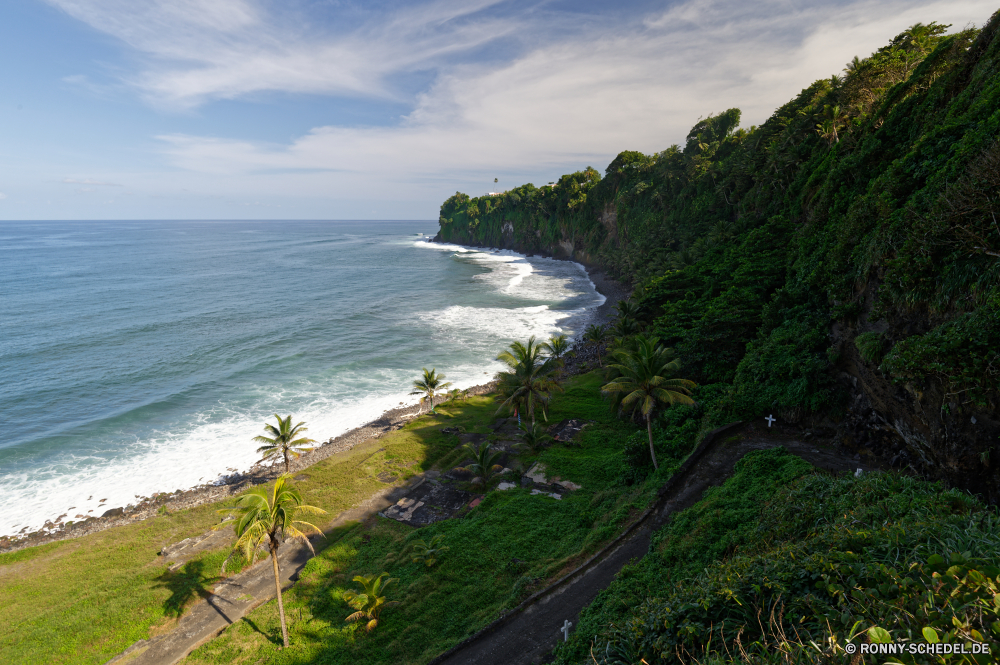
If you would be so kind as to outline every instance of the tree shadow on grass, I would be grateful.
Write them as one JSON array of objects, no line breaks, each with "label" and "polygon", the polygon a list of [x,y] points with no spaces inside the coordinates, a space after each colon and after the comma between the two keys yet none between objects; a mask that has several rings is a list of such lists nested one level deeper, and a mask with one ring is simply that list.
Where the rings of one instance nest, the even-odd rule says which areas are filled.
[{"label": "tree shadow on grass", "polygon": [[199,598],[206,599],[212,595],[210,588],[222,578],[208,575],[204,571],[205,565],[203,561],[198,560],[186,563],[179,569],[166,571],[156,578],[158,588],[167,588],[172,593],[164,603],[164,611],[168,616],[180,617],[191,603]]},{"label": "tree shadow on grass", "polygon": [[248,625],[252,629],[258,633],[270,642],[280,647],[283,646],[283,641],[280,630],[269,633],[264,630],[256,624],[253,620],[248,617],[245,617],[241,620]]}]

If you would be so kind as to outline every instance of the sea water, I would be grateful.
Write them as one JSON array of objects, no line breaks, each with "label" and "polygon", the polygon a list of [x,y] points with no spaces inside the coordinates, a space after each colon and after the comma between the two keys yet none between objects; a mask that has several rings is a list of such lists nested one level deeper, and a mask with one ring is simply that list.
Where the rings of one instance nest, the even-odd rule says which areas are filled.
[{"label": "sea water", "polygon": [[215,481],[222,475],[251,467],[259,458],[253,438],[276,413],[306,422],[309,436],[321,442],[378,417],[384,410],[418,399],[409,394],[423,367],[435,368],[458,388],[484,383],[500,368],[495,356],[513,340],[578,333],[593,309],[604,301],[577,263],[426,242],[436,232],[437,222],[193,222],[80,222],[0,222],[0,536],[32,530],[64,514],[67,521],[136,502],[138,497]]}]

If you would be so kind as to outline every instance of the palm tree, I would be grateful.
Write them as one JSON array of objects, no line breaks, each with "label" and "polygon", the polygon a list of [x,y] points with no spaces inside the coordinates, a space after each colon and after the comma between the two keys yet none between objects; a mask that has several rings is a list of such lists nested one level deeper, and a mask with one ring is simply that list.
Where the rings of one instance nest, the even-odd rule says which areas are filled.
[{"label": "palm tree", "polygon": [[[270,492],[264,487],[252,488],[237,499],[234,507],[223,509],[216,512],[234,514],[235,519],[234,528],[237,538],[232,551],[222,565],[223,574],[230,559],[239,552],[252,566],[260,550],[266,548],[271,558],[284,647],[288,648],[289,642],[281,591],[277,550],[282,542],[298,538],[302,538],[315,556],[314,550],[304,531],[296,525],[304,526],[306,532],[313,531],[322,535],[321,531],[316,525],[296,519],[301,514],[325,514],[324,510],[303,503],[302,495],[291,485],[288,476],[280,476]],[[228,521],[214,527],[223,528],[229,525]]]},{"label": "palm tree", "polygon": [[434,566],[439,555],[451,548],[441,544],[444,538],[444,534],[439,534],[431,538],[429,542],[422,539],[416,540],[412,545],[413,553],[411,560],[415,563],[424,563],[428,567]]},{"label": "palm tree", "polygon": [[551,436],[547,433],[543,427],[537,424],[529,428],[526,424],[520,426],[522,442],[519,445],[532,454],[536,453],[543,448],[548,441],[551,440]]},{"label": "palm tree", "polygon": [[654,412],[660,404],[671,405],[676,403],[687,404],[695,403],[688,394],[697,384],[687,379],[667,379],[667,375],[678,370],[680,366],[678,359],[671,360],[671,350],[660,345],[658,338],[641,336],[635,339],[635,348],[631,351],[620,349],[614,352],[617,363],[610,366],[621,375],[601,388],[603,394],[619,399],[620,409],[634,412],[639,411],[646,420],[650,451],[654,469],[658,469],[653,443],[651,422]]},{"label": "palm tree", "polygon": [[316,442],[307,438],[295,438],[308,430],[304,426],[304,422],[291,426],[291,415],[284,419],[275,414],[278,423],[277,427],[265,422],[265,431],[272,436],[257,436],[252,441],[265,444],[256,451],[263,454],[262,461],[281,455],[284,460],[285,474],[289,474],[289,456],[297,458],[304,452],[310,452],[312,448],[302,447],[307,444]]},{"label": "palm tree", "polygon": [[343,599],[357,611],[346,618],[347,622],[355,622],[362,619],[367,619],[366,632],[373,630],[378,624],[379,616],[384,609],[390,606],[399,604],[399,601],[386,601],[386,597],[382,595],[387,587],[393,582],[397,581],[397,578],[383,579],[389,576],[386,571],[377,576],[373,575],[367,577],[359,575],[354,577],[353,581],[358,582],[363,587],[363,593],[358,593],[351,591],[344,592]]},{"label": "palm tree", "polygon": [[[583,337],[585,341],[598,347],[606,341],[608,336],[608,331],[607,326],[591,324],[586,329]],[[600,349],[598,349],[598,356],[599,366],[603,367]]]},{"label": "palm tree", "polygon": [[556,336],[552,336],[549,341],[541,344],[541,347],[548,353],[550,357],[560,360],[562,355],[568,352],[570,346],[568,340],[567,335],[563,334]]},{"label": "palm tree", "polygon": [[817,133],[823,138],[827,140],[829,145],[831,146],[839,141],[838,129],[843,123],[845,116],[841,111],[839,106],[825,105],[821,123],[817,125]]},{"label": "palm tree", "polygon": [[497,413],[506,408],[511,409],[517,417],[520,425],[520,412],[523,407],[534,425],[536,404],[541,405],[543,416],[547,419],[545,407],[549,400],[551,390],[563,390],[554,376],[560,366],[554,358],[547,358],[542,355],[543,348],[532,335],[527,343],[515,342],[510,345],[509,349],[498,355],[497,359],[507,365],[511,369],[496,374],[499,395],[504,400]]},{"label": "palm tree", "polygon": [[615,306],[618,312],[619,318],[629,318],[633,319],[637,318],[639,307],[635,303],[628,299],[620,300]]},{"label": "palm tree", "polygon": [[453,389],[447,393],[448,396],[447,403],[455,402],[460,400],[463,401],[467,400],[468,396],[468,390],[462,390],[455,388],[457,389]]},{"label": "palm tree", "polygon": [[420,400],[422,404],[424,401],[431,403],[431,411],[435,413],[434,397],[436,391],[443,390],[452,385],[450,382],[444,382],[445,376],[442,374],[438,375],[435,368],[429,371],[422,367],[423,377],[413,382],[414,391],[409,394],[414,395],[424,395]]},{"label": "palm tree", "polygon": [[627,317],[619,317],[613,325],[611,331],[615,339],[616,344],[623,345],[626,339],[639,333],[640,329],[639,325],[633,318]]},{"label": "palm tree", "polygon": [[464,448],[473,455],[473,462],[465,467],[459,467],[460,470],[472,473],[476,475],[471,482],[475,484],[482,484],[485,488],[497,474],[503,470],[502,466],[496,463],[501,453],[497,451],[492,451],[488,442],[483,442],[477,446],[470,443],[465,444]]}]

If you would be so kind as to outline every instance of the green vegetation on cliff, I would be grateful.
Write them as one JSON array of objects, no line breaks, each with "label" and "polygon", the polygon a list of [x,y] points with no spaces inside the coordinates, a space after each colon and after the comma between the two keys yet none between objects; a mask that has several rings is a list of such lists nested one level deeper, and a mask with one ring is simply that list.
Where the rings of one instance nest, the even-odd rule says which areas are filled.
[{"label": "green vegetation on cliff", "polygon": [[734,476],[722,486],[708,490],[698,504],[679,514],[653,537],[649,553],[639,562],[626,567],[582,614],[574,638],[557,649],[558,663],[630,664],[635,663],[842,663],[849,638],[855,644],[887,637],[900,644],[926,641],[929,633],[942,642],[960,645],[973,641],[988,643],[994,656],[934,658],[907,654],[877,661],[907,663],[940,662],[989,663],[1000,649],[1000,534],[997,514],[965,493],[895,474],[835,477],[813,470],[807,462],[780,449],[752,452],[737,463]]},{"label": "green vegetation on cliff", "polygon": [[[553,186],[524,185],[493,197],[452,196],[441,207],[439,240],[570,257],[599,266],[634,285],[640,320],[684,360],[684,374],[699,382],[729,384],[729,399],[717,421],[775,413],[784,420],[819,423],[824,415],[840,418],[854,402],[850,390],[856,386],[905,448],[896,459],[1000,500],[998,466],[985,463],[1000,434],[1000,153],[1000,13],[983,27],[947,34],[947,25],[917,24],[865,59],[855,59],[841,75],[813,82],[760,126],[740,129],[740,111],[734,108],[698,121],[684,143],[654,155],[622,151],[601,175],[592,168],[564,176]],[[865,436],[855,441],[857,448],[878,447]],[[901,450],[893,441],[881,453]]]}]

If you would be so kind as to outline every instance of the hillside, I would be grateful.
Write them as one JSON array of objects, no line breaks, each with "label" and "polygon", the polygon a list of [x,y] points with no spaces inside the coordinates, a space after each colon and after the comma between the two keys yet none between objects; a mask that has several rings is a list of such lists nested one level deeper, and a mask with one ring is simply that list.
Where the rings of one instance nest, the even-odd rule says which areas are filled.
[{"label": "hillside", "polygon": [[643,324],[679,353],[687,376],[727,391],[712,417],[718,423],[773,414],[819,435],[831,435],[858,452],[983,495],[992,504],[1000,500],[1000,274],[1000,12],[981,28],[952,32],[937,23],[915,25],[870,56],[850,62],[843,74],[812,83],[759,126],[740,128],[740,109],[730,109],[695,123],[685,141],[652,156],[625,150],[601,174],[591,167],[562,177],[552,186],[523,185],[498,195],[473,198],[459,192],[442,204],[438,240],[570,258],[603,269],[632,284]]}]

